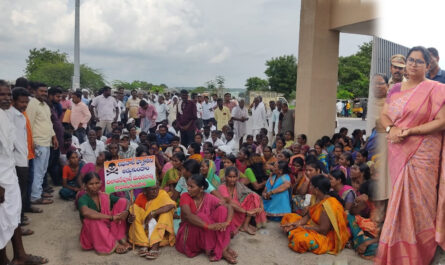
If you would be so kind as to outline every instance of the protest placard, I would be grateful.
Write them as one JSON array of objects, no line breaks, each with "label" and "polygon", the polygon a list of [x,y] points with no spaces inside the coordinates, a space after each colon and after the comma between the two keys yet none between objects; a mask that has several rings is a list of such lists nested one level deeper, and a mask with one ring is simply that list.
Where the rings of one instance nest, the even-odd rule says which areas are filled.
[{"label": "protest placard", "polygon": [[154,186],[156,183],[156,177],[155,156],[146,156],[144,157],[139,157],[107,161],[104,163],[105,173],[105,192],[109,194],[110,193],[129,190],[146,187]]}]

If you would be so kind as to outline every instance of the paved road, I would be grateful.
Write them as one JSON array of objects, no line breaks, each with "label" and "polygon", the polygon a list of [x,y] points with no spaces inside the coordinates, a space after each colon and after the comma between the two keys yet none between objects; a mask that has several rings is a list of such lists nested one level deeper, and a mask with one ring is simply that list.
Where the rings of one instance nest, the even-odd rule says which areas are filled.
[{"label": "paved road", "polygon": [[[360,118],[338,118],[338,125],[336,129],[337,133],[341,127],[345,127],[349,129],[348,130],[349,136],[353,131],[354,129],[358,129],[365,130],[366,128],[366,121],[364,121]],[[247,120],[247,134],[251,134],[252,132],[251,127],[252,129],[252,119]],[[367,135],[371,134],[367,131]]]},{"label": "paved road", "polygon": [[[339,128],[345,127],[348,129],[348,133],[349,135],[356,129],[366,130],[366,121],[364,121],[360,118],[338,118],[338,125],[336,129],[336,133],[337,132],[341,129]],[[369,133],[371,132],[367,132],[367,135],[371,134]]]}]

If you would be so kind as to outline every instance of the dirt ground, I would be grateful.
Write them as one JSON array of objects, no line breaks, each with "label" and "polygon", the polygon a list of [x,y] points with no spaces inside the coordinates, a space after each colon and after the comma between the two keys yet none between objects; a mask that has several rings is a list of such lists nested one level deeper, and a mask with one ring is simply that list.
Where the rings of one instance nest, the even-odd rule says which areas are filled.
[{"label": "dirt ground", "polygon": [[[107,256],[100,256],[91,251],[82,251],[79,242],[79,234],[81,227],[78,213],[74,208],[74,203],[63,201],[55,194],[55,204],[43,206],[44,214],[28,214],[31,220],[29,228],[35,231],[34,235],[24,237],[25,248],[28,253],[45,256],[50,260],[49,264],[56,265],[112,265],[145,264],[151,261],[138,257],[135,253],[131,252],[122,255],[114,254]],[[338,256],[328,255],[315,255],[311,253],[299,254],[292,251],[287,247],[287,238],[279,229],[277,223],[269,222],[266,228],[261,230],[254,237],[243,233],[238,234],[231,242],[231,247],[239,253],[238,264],[294,264],[321,265],[372,264],[372,262],[361,259],[351,249],[345,249]],[[161,256],[154,263],[161,265],[174,264],[186,265],[191,264],[205,264],[210,263],[204,253],[194,258],[189,258],[176,251],[174,247],[164,247]],[[445,252],[440,252],[433,264],[445,264]],[[12,251],[10,243],[8,249],[8,256],[12,258]],[[228,264],[225,260],[211,264]]]}]

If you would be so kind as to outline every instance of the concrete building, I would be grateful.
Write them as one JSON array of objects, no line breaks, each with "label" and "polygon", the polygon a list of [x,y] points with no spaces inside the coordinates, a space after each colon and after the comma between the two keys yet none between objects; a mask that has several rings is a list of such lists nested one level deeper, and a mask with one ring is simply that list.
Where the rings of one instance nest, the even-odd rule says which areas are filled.
[{"label": "concrete building", "polygon": [[306,134],[311,145],[323,135],[333,135],[335,128],[335,108],[338,77],[339,36],[341,32],[374,36],[377,25],[377,9],[375,1],[345,0],[301,0],[301,7],[299,38],[298,63],[295,120],[295,132]]}]

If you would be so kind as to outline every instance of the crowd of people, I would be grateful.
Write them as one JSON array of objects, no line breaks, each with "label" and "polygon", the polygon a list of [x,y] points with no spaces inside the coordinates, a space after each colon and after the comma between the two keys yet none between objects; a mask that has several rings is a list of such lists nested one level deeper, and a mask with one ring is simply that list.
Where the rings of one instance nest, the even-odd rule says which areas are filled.
[{"label": "crowd of people", "polygon": [[[375,253],[371,249],[378,234],[376,226],[369,225],[372,209],[370,157],[362,130],[355,130],[350,139],[347,128],[343,128],[331,137],[325,136],[310,147],[304,134],[295,135],[294,113],[285,102],[271,101],[265,104],[259,96],[248,106],[243,99],[236,101],[227,92],[222,99],[214,95],[199,95],[183,90],[179,93],[149,94],[134,90],[127,95],[124,89],[104,87],[92,99],[83,91],[68,92],[59,87],[48,88],[45,84],[29,82],[20,77],[12,87],[2,80],[0,88],[4,103],[3,112],[10,120],[1,127],[15,128],[14,135],[5,134],[5,141],[12,145],[14,167],[20,184],[17,193],[21,195],[22,207],[18,231],[24,236],[35,232],[25,228],[29,221],[26,217],[27,212],[37,213],[42,211],[37,205],[51,204],[54,200],[54,186],[62,186],[58,191],[60,199],[75,202],[81,219],[80,244],[84,250],[94,250],[99,254],[126,253],[135,245],[141,258],[155,259],[160,255],[162,246],[175,246],[178,251],[190,257],[205,251],[210,260],[226,259],[230,263],[236,263],[238,254],[230,245],[231,238],[241,231],[254,236],[258,229],[263,228],[268,220],[281,222],[281,227],[288,235],[289,247],[298,252],[330,253],[335,254],[342,250],[349,241],[362,257],[372,257]],[[130,192],[105,193],[104,162],[113,160],[155,155],[157,186],[136,190],[132,199]],[[361,237],[357,239],[349,233],[351,224],[355,226]],[[35,264],[47,263],[46,258],[30,256]],[[252,128],[247,129],[248,119],[253,119]],[[181,221],[175,230],[174,219]],[[371,233],[374,237],[364,236],[363,231]]]},{"label": "crowd of people", "polygon": [[[337,254],[347,247],[355,250],[363,259],[374,259],[381,240],[378,261],[382,264],[395,264],[403,246],[394,246],[393,242],[414,235],[418,238],[426,238],[410,255],[421,257],[420,250],[433,254],[435,227],[445,221],[441,216],[443,209],[434,204],[444,200],[444,196],[434,191],[439,179],[421,181],[416,178],[419,174],[439,175],[443,120],[443,87],[432,81],[425,81],[426,67],[433,61],[425,48],[414,47],[407,56],[407,80],[389,90],[390,83],[385,74],[377,74],[372,79],[375,104],[382,109],[382,115],[377,117],[376,126],[369,137],[365,139],[366,131],[341,128],[338,133],[309,142],[308,135],[298,133],[293,111],[282,101],[264,103],[261,97],[254,98],[249,106],[243,99],[236,101],[228,92],[221,99],[216,95],[200,95],[183,90],[178,93],[149,93],[104,87],[91,98],[86,91],[69,92],[59,87],[51,87],[19,78],[13,86],[0,80],[0,230],[0,265],[9,264],[4,246],[12,239],[14,251],[13,264],[43,264],[48,262],[47,258],[26,254],[21,237],[35,233],[26,227],[30,221],[26,214],[43,212],[36,206],[54,203],[55,189],[61,199],[74,202],[79,212],[81,225],[80,246],[85,250],[93,250],[99,254],[126,253],[136,246],[138,255],[147,259],[158,259],[163,247],[174,247],[189,258],[205,252],[211,262],[224,259],[231,264],[237,263],[238,252],[229,243],[239,232],[254,235],[270,221],[283,230],[283,239],[287,237],[289,248],[298,253]],[[143,156],[155,156],[156,185],[128,192],[105,193],[104,162]],[[392,102],[405,91],[419,91],[416,99],[423,103],[430,98],[432,108],[419,110],[429,117],[416,119],[400,117],[402,104]],[[389,188],[386,157],[390,159],[389,174],[402,174],[395,181],[395,189]],[[410,90],[408,85],[417,80],[430,89]],[[405,62],[405,57],[395,56],[390,63]],[[386,136],[390,141],[388,154],[380,145],[386,145]],[[409,226],[411,230],[404,233],[393,230]],[[417,152],[399,149],[418,147]],[[248,119],[253,119],[252,128],[247,128]],[[417,146],[403,144],[405,138]],[[423,66],[424,72],[410,69]],[[408,116],[416,112],[414,103]],[[432,136],[407,137],[420,134]],[[385,206],[389,209],[385,220]],[[441,69],[435,75],[441,77]],[[400,98],[407,100],[408,94]],[[415,209],[416,215],[408,210]]]}]

